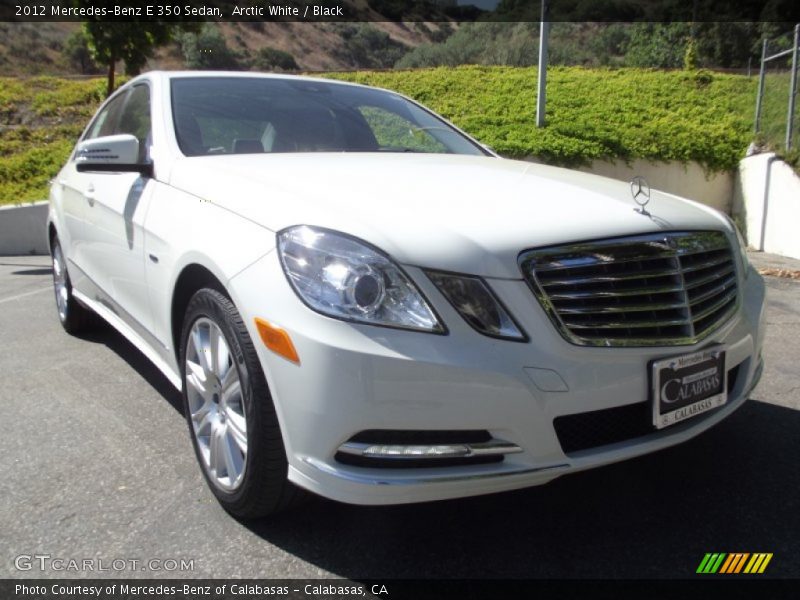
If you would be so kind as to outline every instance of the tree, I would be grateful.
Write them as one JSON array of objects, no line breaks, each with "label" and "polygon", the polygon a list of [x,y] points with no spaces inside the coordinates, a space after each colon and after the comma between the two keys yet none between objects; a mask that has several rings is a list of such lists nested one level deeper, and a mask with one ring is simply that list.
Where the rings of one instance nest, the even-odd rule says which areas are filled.
[{"label": "tree", "polygon": [[[149,20],[135,20],[123,22],[102,20],[101,16],[84,22],[83,26],[90,53],[95,61],[107,67],[108,80],[107,96],[114,91],[115,67],[117,61],[123,60],[127,74],[134,75],[139,73],[156,48],[170,42],[178,30],[197,29],[197,24],[182,22],[161,22]],[[88,7],[91,0],[76,0],[79,6]]]},{"label": "tree", "polygon": [[628,65],[636,67],[677,68],[683,66],[687,43],[691,33],[690,23],[684,22],[676,22],[674,23],[636,23],[631,26],[631,31],[625,59]]},{"label": "tree", "polygon": [[276,70],[287,71],[295,71],[299,69],[294,56],[288,52],[270,47],[261,47],[258,51],[252,65],[257,69],[264,71],[272,71]]},{"label": "tree", "polygon": [[191,69],[212,70],[220,69],[225,70],[238,70],[246,68],[247,56],[230,48],[216,24],[206,23],[198,33],[187,32],[177,37],[187,67]]},{"label": "tree", "polygon": [[76,29],[67,39],[64,46],[64,55],[71,67],[78,69],[81,74],[98,73],[98,66],[92,57],[88,47],[88,43],[85,35],[83,29]]}]

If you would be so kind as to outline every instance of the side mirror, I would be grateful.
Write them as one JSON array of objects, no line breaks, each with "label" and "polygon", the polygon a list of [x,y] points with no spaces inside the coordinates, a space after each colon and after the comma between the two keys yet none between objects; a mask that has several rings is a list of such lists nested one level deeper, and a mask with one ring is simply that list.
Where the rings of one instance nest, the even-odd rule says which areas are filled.
[{"label": "side mirror", "polygon": [[76,154],[76,169],[80,172],[137,172],[146,177],[152,177],[152,163],[138,163],[139,149],[139,141],[135,136],[128,134],[121,134],[92,139],[79,143]]}]

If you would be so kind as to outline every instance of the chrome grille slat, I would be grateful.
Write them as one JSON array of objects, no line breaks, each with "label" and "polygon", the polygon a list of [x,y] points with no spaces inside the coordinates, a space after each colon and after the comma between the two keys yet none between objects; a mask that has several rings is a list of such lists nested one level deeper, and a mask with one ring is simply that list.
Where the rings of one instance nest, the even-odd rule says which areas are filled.
[{"label": "chrome grille slat", "polygon": [[724,256],[719,258],[708,261],[687,267],[684,267],[683,270],[684,274],[693,272],[713,267],[718,265],[724,263],[730,262],[730,256]]},{"label": "chrome grille slat", "polygon": [[654,327],[666,327],[682,325],[688,325],[688,319],[674,319],[676,320],[654,321],[628,322],[614,322],[600,323],[594,322],[583,324],[565,321],[570,328],[577,329],[634,329]]},{"label": "chrome grille slat", "polygon": [[654,270],[650,271],[623,275],[605,275],[594,277],[587,277],[571,279],[561,279],[542,282],[543,287],[547,288],[552,286],[575,285],[582,285],[594,283],[605,283],[627,281],[643,279],[661,278],[669,276],[676,277],[680,275],[680,271],[665,272],[662,270]]},{"label": "chrome grille slat", "polygon": [[599,265],[616,265],[634,262],[648,261],[669,259],[673,256],[662,254],[657,255],[640,255],[617,260],[601,260],[595,257],[595,262],[589,264],[585,263],[581,264],[564,264],[564,262],[556,262],[537,267],[538,272],[553,270],[558,270],[568,268],[576,268],[591,267]]},{"label": "chrome grille slat", "polygon": [[724,244],[710,245],[706,247],[698,248],[693,251],[680,251],[680,255],[686,257],[698,255],[703,255],[707,254],[711,252],[720,251],[724,251],[729,252],[730,250],[726,240]]},{"label": "chrome grille slat", "polygon": [[[633,289],[634,290],[602,291],[558,292],[549,294],[551,300],[591,298],[609,297],[620,298],[639,295],[645,293],[640,289]],[[672,285],[674,286],[662,287],[648,288],[646,293],[651,295],[683,292],[684,288],[682,285]]]},{"label": "chrome grille slat", "polygon": [[558,311],[562,314],[606,314],[667,310],[675,308],[685,308],[685,302],[673,302],[675,303],[644,305],[625,305],[609,307],[593,308],[582,307],[578,308],[564,307],[560,306]]},{"label": "chrome grille slat", "polygon": [[731,290],[727,295],[720,300],[717,301],[709,307],[705,309],[693,316],[693,321],[697,322],[703,319],[734,300],[736,296],[735,290]]},{"label": "chrome grille slat", "polygon": [[732,274],[734,273],[734,267],[732,263],[720,272],[705,276],[690,283],[687,280],[686,289],[689,290],[693,289],[717,280],[722,276]]},{"label": "chrome grille slat", "polygon": [[689,344],[696,343],[720,327],[733,313],[738,303],[738,289],[734,256],[725,233],[702,230],[698,232],[672,232],[594,241],[526,251],[519,258],[524,275],[548,314],[566,339],[576,344],[608,346],[644,346]]},{"label": "chrome grille slat", "polygon": [[731,288],[731,286],[735,286],[735,277],[730,277],[721,284],[695,297],[690,297],[690,303],[692,306],[711,298]]}]

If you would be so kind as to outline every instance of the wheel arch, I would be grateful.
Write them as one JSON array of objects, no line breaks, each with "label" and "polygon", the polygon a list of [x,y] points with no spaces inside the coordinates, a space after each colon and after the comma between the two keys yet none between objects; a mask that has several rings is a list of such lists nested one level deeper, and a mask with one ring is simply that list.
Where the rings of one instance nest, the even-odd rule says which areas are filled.
[{"label": "wheel arch", "polygon": [[212,288],[231,298],[224,285],[210,269],[198,263],[192,263],[185,266],[177,277],[173,290],[170,316],[171,336],[177,364],[180,364],[181,333],[183,324],[183,318],[190,300],[195,293],[203,288]]},{"label": "wheel arch", "polygon": [[48,249],[52,255],[54,241],[58,236],[58,232],[54,223],[52,220],[49,220],[47,224],[47,231]]}]

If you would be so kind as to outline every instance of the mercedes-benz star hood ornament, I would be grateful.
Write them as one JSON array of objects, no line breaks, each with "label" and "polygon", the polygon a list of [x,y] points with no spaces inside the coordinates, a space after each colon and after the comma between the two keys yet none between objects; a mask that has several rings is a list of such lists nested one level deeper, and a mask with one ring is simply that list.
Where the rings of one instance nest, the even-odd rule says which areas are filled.
[{"label": "mercedes-benz star hood ornament", "polygon": [[649,203],[651,195],[650,187],[645,179],[641,176],[636,176],[631,179],[630,185],[631,193],[634,200],[640,207],[639,211],[643,214],[648,213],[645,209],[646,205]]}]

